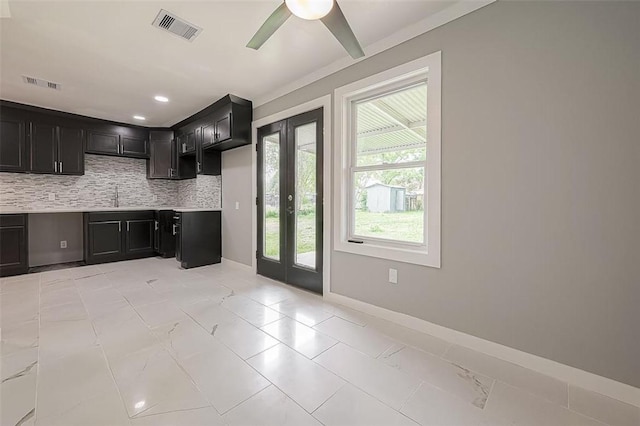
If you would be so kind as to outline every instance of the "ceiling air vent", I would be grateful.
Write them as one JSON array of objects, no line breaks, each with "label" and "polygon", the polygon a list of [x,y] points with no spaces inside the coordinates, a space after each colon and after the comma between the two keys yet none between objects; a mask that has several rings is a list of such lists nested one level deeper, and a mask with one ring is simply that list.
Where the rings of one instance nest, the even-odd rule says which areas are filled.
[{"label": "ceiling air vent", "polygon": [[188,41],[192,41],[194,39],[202,32],[202,28],[196,26],[163,9],[162,8],[151,25],[172,33]]},{"label": "ceiling air vent", "polygon": [[57,90],[61,90],[61,85],[57,83],[52,82],[41,79],[31,77],[27,76],[22,76],[23,80],[26,84],[28,84],[40,87],[52,89]]}]

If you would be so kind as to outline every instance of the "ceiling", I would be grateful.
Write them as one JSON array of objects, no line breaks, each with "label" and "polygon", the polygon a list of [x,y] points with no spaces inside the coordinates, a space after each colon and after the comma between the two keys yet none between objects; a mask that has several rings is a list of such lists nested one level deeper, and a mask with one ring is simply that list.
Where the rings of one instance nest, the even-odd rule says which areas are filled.
[{"label": "ceiling", "polygon": [[[172,125],[198,111],[229,92],[253,101],[338,61],[347,65],[354,62],[320,21],[305,21],[293,15],[259,51],[246,48],[246,44],[266,18],[281,2],[277,0],[247,1],[42,1],[9,0],[11,18],[0,19],[0,98],[100,118],[149,126]],[[407,0],[365,1],[340,0],[340,6],[365,50],[370,46],[455,5],[458,1]],[[161,7],[202,28],[202,34],[190,42],[151,26]],[[26,85],[22,80],[22,74],[62,84],[61,91]],[[152,99],[156,95],[166,95],[171,101],[164,104]],[[147,117],[144,122],[133,120],[133,114]]]}]

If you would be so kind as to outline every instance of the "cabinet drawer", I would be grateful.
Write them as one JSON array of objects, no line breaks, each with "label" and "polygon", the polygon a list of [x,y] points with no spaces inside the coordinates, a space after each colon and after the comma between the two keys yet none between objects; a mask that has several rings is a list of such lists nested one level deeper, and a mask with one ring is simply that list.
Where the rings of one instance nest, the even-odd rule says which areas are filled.
[{"label": "cabinet drawer", "polygon": [[145,210],[143,211],[110,211],[92,212],[88,213],[88,222],[94,222],[111,221],[118,220],[122,221],[131,220],[153,220],[155,211],[151,210]]},{"label": "cabinet drawer", "polygon": [[26,214],[2,214],[0,217],[0,227],[9,226],[24,226],[26,223]]}]

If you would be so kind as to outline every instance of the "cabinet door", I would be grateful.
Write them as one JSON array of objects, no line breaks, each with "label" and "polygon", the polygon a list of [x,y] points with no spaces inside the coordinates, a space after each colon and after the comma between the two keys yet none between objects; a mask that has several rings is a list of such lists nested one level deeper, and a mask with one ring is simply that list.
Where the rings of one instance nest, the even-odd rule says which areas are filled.
[{"label": "cabinet door", "polygon": [[216,124],[213,123],[203,126],[201,131],[202,137],[202,148],[207,147],[211,145],[215,142],[215,125]]},{"label": "cabinet door", "polygon": [[147,140],[138,138],[129,137],[121,136],[121,149],[120,153],[125,156],[143,158],[148,158],[149,154]]},{"label": "cabinet door", "polygon": [[57,147],[56,126],[42,123],[32,122],[30,124],[31,165],[29,169],[33,172],[42,173],[49,173],[53,174],[58,172],[57,157]]},{"label": "cabinet door", "polygon": [[20,274],[28,271],[27,237],[25,225],[18,225],[14,226],[0,226],[0,276]]},{"label": "cabinet door", "polygon": [[69,175],[84,175],[84,132],[82,129],[67,127],[58,127],[58,173]]},{"label": "cabinet door", "polygon": [[190,153],[194,153],[196,148],[196,138],[195,131],[191,131],[191,132],[183,134],[178,137],[178,149],[181,154]]},{"label": "cabinet door", "polygon": [[89,130],[87,134],[87,152],[99,154],[109,154],[118,155],[120,152],[120,135],[113,133],[106,133]]},{"label": "cabinet door", "polygon": [[18,172],[27,171],[27,155],[25,129],[25,121],[2,116],[0,120],[0,171]]},{"label": "cabinet door", "polygon": [[144,219],[140,220],[126,220],[126,241],[125,243],[127,255],[153,253],[154,249],[154,219]]},{"label": "cabinet door", "polygon": [[154,220],[154,239],[153,237],[154,244],[153,244],[155,253],[159,253],[160,251],[160,229],[159,218],[159,214],[157,211]]},{"label": "cabinet door", "polygon": [[202,156],[203,152],[202,139],[202,129],[198,127],[195,131],[196,158],[196,173],[199,174],[202,172]]},{"label": "cabinet door", "polygon": [[162,178],[167,179],[171,177],[172,159],[172,143],[171,138],[167,140],[150,140],[150,158],[149,178]]},{"label": "cabinet door", "polygon": [[91,222],[88,225],[88,259],[85,259],[89,262],[96,262],[114,260],[119,260],[124,254],[122,242],[122,222],[119,220],[109,220],[111,221]]},{"label": "cabinet door", "polygon": [[231,126],[232,114],[230,113],[223,117],[216,120],[216,127],[215,142],[221,142],[231,138]]}]

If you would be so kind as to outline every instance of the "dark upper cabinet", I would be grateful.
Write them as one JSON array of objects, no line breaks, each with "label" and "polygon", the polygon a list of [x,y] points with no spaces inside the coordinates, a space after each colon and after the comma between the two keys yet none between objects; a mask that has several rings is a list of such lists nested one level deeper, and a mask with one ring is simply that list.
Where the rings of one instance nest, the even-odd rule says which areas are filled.
[{"label": "dark upper cabinet", "polygon": [[[233,95],[227,95],[208,107],[172,127],[180,133],[187,133],[198,128],[202,129],[199,140],[202,148],[205,152],[210,149],[222,151],[245,145],[251,144],[252,102]],[[207,167],[201,167],[203,171]],[[191,149],[186,151],[190,153]],[[196,150],[198,149],[196,142]]]},{"label": "dark upper cabinet", "polygon": [[228,112],[221,117],[218,117],[215,121],[215,131],[214,142],[217,143],[221,142],[226,141],[231,138],[232,134],[232,128],[231,124],[232,120],[232,113]]},{"label": "dark upper cabinet", "polygon": [[89,130],[87,133],[87,142],[86,153],[99,154],[120,155],[120,135],[113,133],[105,133],[93,130]]},{"label": "dark upper cabinet", "polygon": [[191,154],[195,154],[196,150],[196,134],[194,129],[190,131],[182,134],[178,136],[178,143],[179,151],[180,155]]},{"label": "dark upper cabinet", "polygon": [[76,175],[84,175],[84,130],[65,125],[61,126],[53,125],[46,122],[36,121],[30,122],[30,171],[37,173]]},{"label": "dark upper cabinet", "polygon": [[121,139],[121,153],[123,156],[145,158],[149,157],[148,147],[148,143],[146,139],[135,138],[123,136]]},{"label": "dark upper cabinet", "polygon": [[130,127],[108,123],[97,123],[90,126],[87,131],[87,142],[86,153],[108,155],[136,158],[149,158],[148,133],[147,129]]},{"label": "dark upper cabinet", "polygon": [[0,171],[13,172],[24,172],[28,171],[28,155],[26,131],[26,120],[16,116],[7,109],[3,108],[0,111]]},{"label": "dark upper cabinet", "polygon": [[212,123],[207,123],[202,126],[201,131],[202,142],[201,145],[202,148],[207,148],[215,143],[215,123],[211,122]]},{"label": "dark upper cabinet", "polygon": [[147,165],[147,178],[152,179],[171,179],[174,174],[173,170],[174,166],[172,159],[173,151],[173,132],[165,130],[151,130],[149,137],[149,146],[150,156]]},{"label": "dark upper cabinet", "polygon": [[50,173],[48,174],[58,173],[57,147],[58,143],[57,138],[57,126],[44,123],[30,122],[30,144],[31,150],[30,167],[30,171],[38,173]]},{"label": "dark upper cabinet", "polygon": [[0,276],[23,274],[28,272],[28,222],[26,214],[6,214],[0,216]]},{"label": "dark upper cabinet", "polygon": [[58,173],[66,175],[84,175],[84,144],[85,134],[83,129],[69,126],[58,126]]}]

